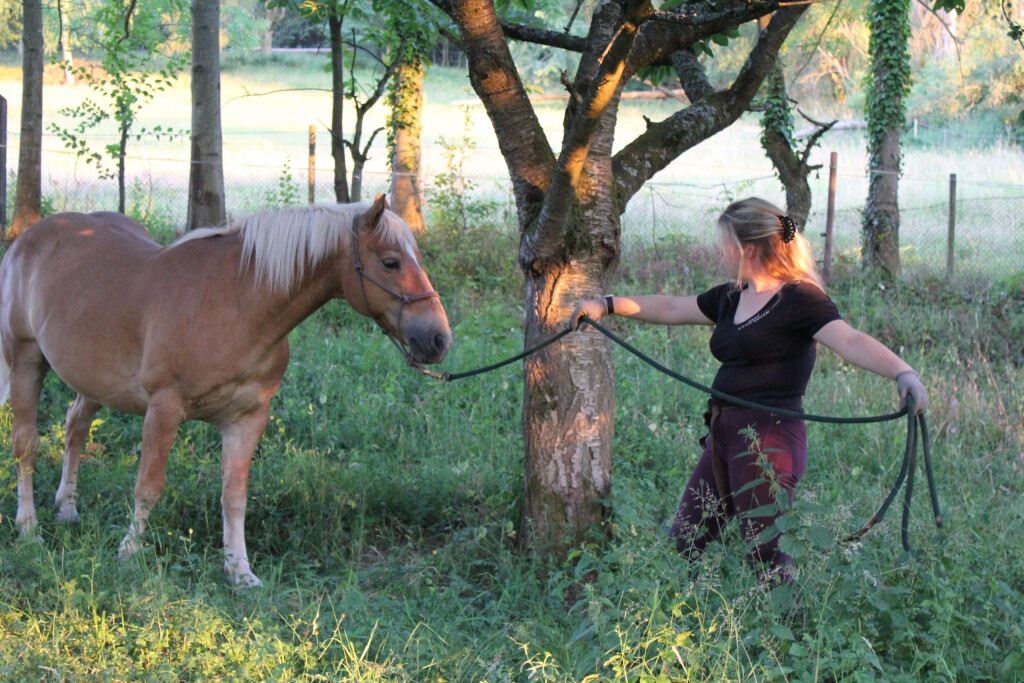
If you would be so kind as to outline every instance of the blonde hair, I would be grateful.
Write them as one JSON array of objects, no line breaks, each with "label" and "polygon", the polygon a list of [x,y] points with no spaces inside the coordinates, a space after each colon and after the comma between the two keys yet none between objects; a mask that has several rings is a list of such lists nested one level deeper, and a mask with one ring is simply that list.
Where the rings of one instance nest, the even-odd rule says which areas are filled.
[{"label": "blonde hair", "polygon": [[798,229],[788,243],[783,238],[783,219],[787,215],[773,204],[760,198],[753,197],[730,204],[718,219],[718,226],[723,239],[730,239],[740,247],[752,244],[757,250],[757,255],[769,275],[785,283],[807,282],[825,290],[825,284],[817,269],[810,244]]}]

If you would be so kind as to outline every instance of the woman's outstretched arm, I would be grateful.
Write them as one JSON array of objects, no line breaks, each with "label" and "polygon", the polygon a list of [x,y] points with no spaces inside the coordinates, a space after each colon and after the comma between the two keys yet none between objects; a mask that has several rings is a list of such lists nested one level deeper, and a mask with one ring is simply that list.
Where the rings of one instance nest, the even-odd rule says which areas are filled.
[{"label": "woman's outstretched arm", "polygon": [[571,316],[574,328],[578,326],[579,319],[585,315],[596,321],[610,313],[646,322],[669,325],[695,324],[708,325],[714,324],[699,309],[696,296],[642,295],[638,296],[612,296],[610,301],[613,310],[609,311],[608,297],[584,301],[577,304]]},{"label": "woman's outstretched arm", "polygon": [[831,349],[847,361],[884,377],[896,380],[901,401],[910,393],[915,400],[915,412],[923,412],[927,406],[928,400],[927,392],[913,368],[882,343],[867,334],[855,329],[843,320],[836,320],[826,324],[813,338]]}]

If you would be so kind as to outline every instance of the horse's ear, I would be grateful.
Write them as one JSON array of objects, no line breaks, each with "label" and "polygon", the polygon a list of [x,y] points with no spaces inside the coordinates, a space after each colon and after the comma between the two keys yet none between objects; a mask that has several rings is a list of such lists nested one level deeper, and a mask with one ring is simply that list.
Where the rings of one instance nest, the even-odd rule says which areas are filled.
[{"label": "horse's ear", "polygon": [[380,223],[382,217],[385,210],[390,208],[385,195],[380,193],[364,215],[361,220],[362,227],[365,229],[372,229],[377,227]]}]

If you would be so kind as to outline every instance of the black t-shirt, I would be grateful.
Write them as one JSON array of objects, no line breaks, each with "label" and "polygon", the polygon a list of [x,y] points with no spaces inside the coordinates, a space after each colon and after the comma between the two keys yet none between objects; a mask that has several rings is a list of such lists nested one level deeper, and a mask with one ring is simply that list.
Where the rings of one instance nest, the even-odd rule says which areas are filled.
[{"label": "black t-shirt", "polygon": [[816,343],[812,337],[828,323],[841,318],[836,306],[826,294],[812,283],[787,284],[765,304],[762,309],[738,325],[734,323],[740,292],[734,283],[726,283],[698,295],[697,302],[702,313],[716,323],[710,342],[710,349],[715,358],[722,363],[713,382],[713,388],[729,394],[774,407],[801,411],[803,398],[816,358]]}]

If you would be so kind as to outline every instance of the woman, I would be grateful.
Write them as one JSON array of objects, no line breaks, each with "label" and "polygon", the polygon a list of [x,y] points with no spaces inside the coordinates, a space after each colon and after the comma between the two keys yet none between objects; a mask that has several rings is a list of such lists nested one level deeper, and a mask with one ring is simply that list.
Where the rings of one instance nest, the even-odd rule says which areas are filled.
[{"label": "woman", "polygon": [[[775,408],[798,411],[815,361],[818,341],[849,362],[896,381],[901,404],[911,394],[916,412],[925,411],[928,395],[916,372],[882,343],[846,323],[825,291],[808,243],[788,216],[766,200],[752,198],[730,204],[718,221],[722,257],[727,269],[736,279],[695,296],[609,296],[579,303],[571,315],[577,326],[582,315],[597,320],[610,313],[650,323],[715,325],[710,342],[711,353],[721,363],[712,387],[724,393]],[[807,458],[806,429],[803,420],[736,406],[712,398],[707,418],[709,429],[702,455],[684,490],[671,532],[679,552],[695,558],[715,539],[730,516],[738,515],[743,538],[754,545],[748,556],[763,579],[769,569],[777,582],[791,582],[790,557],[778,549],[778,534],[758,535],[782,513],[754,516],[742,514],[775,502],[780,489],[786,492],[790,505],[795,487],[804,472]]]}]

